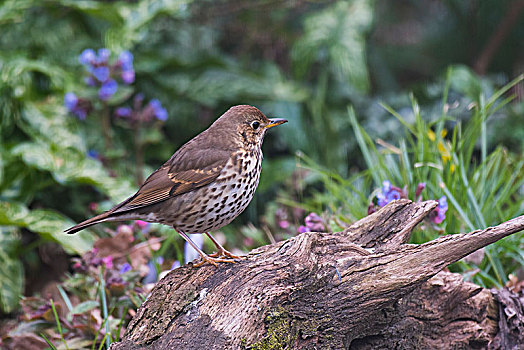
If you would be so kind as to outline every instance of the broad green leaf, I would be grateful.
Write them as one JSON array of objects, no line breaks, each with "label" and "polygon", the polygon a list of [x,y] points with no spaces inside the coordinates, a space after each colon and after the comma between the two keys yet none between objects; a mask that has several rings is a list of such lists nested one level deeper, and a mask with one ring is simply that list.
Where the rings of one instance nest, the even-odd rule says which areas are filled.
[{"label": "broad green leaf", "polygon": [[73,235],[64,234],[64,230],[74,225],[74,223],[61,214],[51,210],[40,209],[30,210],[22,204],[11,202],[0,201],[0,225],[24,227],[33,232],[37,233],[43,238],[56,241],[70,254],[81,254],[91,249],[94,242],[94,236],[86,230]]},{"label": "broad green leaf", "polygon": [[18,305],[19,299],[23,292],[24,278],[23,265],[16,255],[15,249],[19,240],[18,236],[13,228],[3,228],[0,232],[0,309],[7,313],[13,311]]},{"label": "broad green leaf", "polygon": [[12,153],[21,157],[27,165],[44,171],[49,171],[58,183],[63,184],[76,183],[91,184],[99,188],[115,201],[120,201],[133,194],[134,190],[129,181],[110,177],[99,161],[88,157],[84,154],[75,149],[67,148],[58,148],[48,144],[40,142],[36,143],[30,142],[24,142],[13,148]]},{"label": "broad green leaf", "polygon": [[68,123],[68,119],[72,118],[66,111],[64,107],[53,104],[46,104],[38,105],[27,103],[22,111],[22,119],[18,126],[35,140],[39,140],[46,143],[55,145],[61,148],[73,148],[79,150],[79,152],[86,153],[86,148],[84,142],[79,133],[72,130],[71,123]]}]

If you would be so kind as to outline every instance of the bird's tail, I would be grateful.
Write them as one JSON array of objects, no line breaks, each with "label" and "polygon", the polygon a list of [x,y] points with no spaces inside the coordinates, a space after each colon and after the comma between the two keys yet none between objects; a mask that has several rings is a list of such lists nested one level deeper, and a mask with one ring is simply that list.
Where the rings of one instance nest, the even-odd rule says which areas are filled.
[{"label": "bird's tail", "polygon": [[113,211],[108,211],[103,213],[82,222],[64,231],[65,233],[69,234],[73,234],[86,228],[96,224],[108,221],[111,221],[118,220],[118,218],[111,216],[112,212]]}]

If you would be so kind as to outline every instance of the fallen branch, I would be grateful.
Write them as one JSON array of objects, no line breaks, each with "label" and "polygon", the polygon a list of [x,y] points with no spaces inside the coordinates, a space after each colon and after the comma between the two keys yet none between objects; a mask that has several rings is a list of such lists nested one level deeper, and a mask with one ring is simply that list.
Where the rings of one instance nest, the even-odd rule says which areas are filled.
[{"label": "fallen branch", "polygon": [[[391,203],[379,211],[359,221],[340,233],[304,233],[286,241],[264,246],[251,252],[246,260],[236,264],[222,264],[217,268],[210,266],[195,268],[189,265],[174,270],[158,283],[129,325],[122,342],[113,344],[111,350],[148,348],[169,349],[270,349],[291,348],[295,349],[446,348],[484,348],[488,346],[502,348],[509,344],[524,344],[523,332],[512,333],[510,328],[522,327],[524,309],[517,310],[521,317],[510,321],[502,312],[507,326],[503,338],[499,333],[500,299],[495,299],[490,291],[463,281],[460,275],[441,271],[444,267],[481,248],[511,234],[524,229],[524,215],[497,226],[465,234],[447,235],[421,245],[406,244],[414,227],[437,206],[435,201],[413,203],[407,200],[400,200]],[[521,303],[512,306],[515,311]]]}]

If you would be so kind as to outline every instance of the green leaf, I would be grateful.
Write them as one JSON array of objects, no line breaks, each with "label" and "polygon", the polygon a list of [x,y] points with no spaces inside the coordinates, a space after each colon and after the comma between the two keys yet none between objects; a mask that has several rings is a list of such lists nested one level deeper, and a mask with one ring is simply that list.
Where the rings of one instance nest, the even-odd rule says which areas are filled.
[{"label": "green leaf", "polygon": [[0,232],[0,308],[3,312],[8,313],[14,310],[17,306],[19,302],[19,299],[23,292],[24,279],[23,266],[21,262],[16,255],[15,249],[18,244],[18,236],[13,228],[3,228]]},{"label": "green leaf", "polygon": [[30,142],[26,142],[20,144],[12,149],[12,154],[20,156],[27,165],[45,171],[49,171],[56,181],[61,184],[76,183],[88,184],[96,186],[114,200],[119,201],[124,199],[133,193],[134,191],[130,181],[119,178],[110,177],[99,161],[92,159],[75,149],[67,148],[67,149],[55,147],[46,143],[40,142],[36,143]]},{"label": "green leaf", "polygon": [[90,300],[83,302],[73,307],[73,309],[69,312],[73,315],[78,314],[82,314],[95,308],[99,306],[99,302],[93,300]]},{"label": "green leaf", "polygon": [[326,67],[331,67],[333,75],[336,79],[342,78],[342,82],[351,84],[358,90],[364,92],[369,91],[369,78],[366,61],[365,35],[371,26],[373,17],[373,10],[370,0],[355,0],[351,1],[339,1],[326,9],[312,15],[305,20],[305,33],[297,42],[293,49],[292,56],[299,75],[305,75],[313,63],[318,63]]},{"label": "green leaf", "polygon": [[42,209],[30,210],[22,204],[13,202],[0,201],[0,225],[24,227],[33,232],[37,233],[43,238],[55,241],[60,244],[69,254],[82,254],[91,249],[94,242],[94,236],[86,230],[74,235],[65,234],[64,230],[74,225],[74,223],[61,214],[55,211]]},{"label": "green leaf", "polygon": [[22,111],[22,119],[17,125],[34,140],[38,140],[46,143],[55,145],[61,148],[73,148],[85,153],[86,149],[84,142],[79,133],[72,129],[70,121],[73,117],[68,115],[64,107],[53,104],[47,104],[37,105],[30,103],[26,103],[25,107]]}]

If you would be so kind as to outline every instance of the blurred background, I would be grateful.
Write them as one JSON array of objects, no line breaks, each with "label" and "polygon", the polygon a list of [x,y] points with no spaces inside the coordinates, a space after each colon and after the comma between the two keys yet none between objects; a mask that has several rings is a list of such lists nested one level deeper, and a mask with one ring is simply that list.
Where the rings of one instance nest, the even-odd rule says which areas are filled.
[{"label": "blurred background", "polygon": [[[440,205],[414,233],[412,241],[418,244],[441,235],[468,231],[494,225],[524,213],[524,84],[524,0],[384,0],[314,1],[232,0],[216,1],[138,0],[134,1],[6,0],[0,3],[0,345],[6,348],[105,347],[119,338],[131,316],[162,273],[196,258],[184,249],[184,242],[171,228],[139,222],[99,225],[70,237],[62,230],[105,210],[134,193],[143,179],[170,157],[177,148],[203,130],[232,105],[251,104],[268,116],[286,118],[290,122],[268,133],[263,148],[265,156],[260,184],[250,207],[230,225],[213,235],[231,251],[240,253],[308,231],[338,231],[395,199],[438,200]],[[523,289],[524,237],[518,233],[449,267],[482,286]],[[213,245],[204,240],[204,251],[212,252]]]}]

